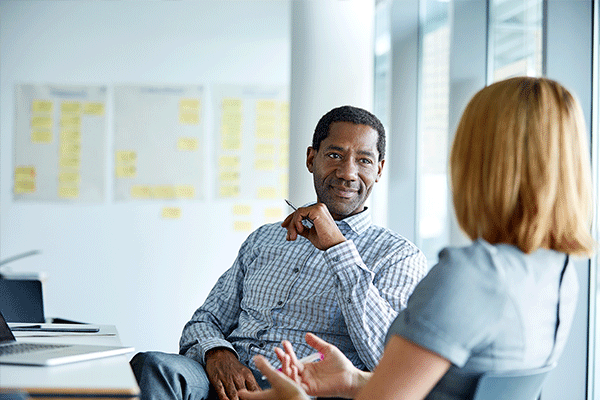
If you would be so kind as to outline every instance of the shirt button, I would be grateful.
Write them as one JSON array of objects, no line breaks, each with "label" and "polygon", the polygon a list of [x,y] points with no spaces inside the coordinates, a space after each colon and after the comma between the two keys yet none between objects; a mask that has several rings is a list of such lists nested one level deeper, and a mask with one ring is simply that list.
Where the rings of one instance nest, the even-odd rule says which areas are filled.
[{"label": "shirt button", "polygon": [[340,258],[339,256],[334,256],[332,259],[332,261],[337,262],[341,259]]},{"label": "shirt button", "polygon": [[277,305],[281,306],[283,304],[283,300],[282,302],[281,300],[277,302]]},{"label": "shirt button", "polygon": [[258,343],[260,344],[258,345],[261,349],[265,347],[265,343],[266,342],[262,341]]},{"label": "shirt button", "polygon": [[351,297],[347,298],[347,303],[350,304],[352,303],[352,299],[350,298]]},{"label": "shirt button", "polygon": [[297,267],[293,269],[293,271],[294,273],[298,273],[299,271],[299,267],[298,269]]}]

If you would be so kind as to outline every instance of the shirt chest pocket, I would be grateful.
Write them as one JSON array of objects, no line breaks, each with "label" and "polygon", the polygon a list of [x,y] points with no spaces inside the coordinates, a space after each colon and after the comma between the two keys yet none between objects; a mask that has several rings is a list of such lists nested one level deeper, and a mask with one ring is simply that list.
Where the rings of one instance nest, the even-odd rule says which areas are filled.
[{"label": "shirt chest pocket", "polygon": [[242,308],[248,310],[255,309],[253,310],[263,309],[271,304],[278,301],[278,295],[285,280],[285,275],[281,270],[284,264],[285,252],[282,248],[265,246],[260,248],[259,252],[252,262],[247,266],[243,284]]}]

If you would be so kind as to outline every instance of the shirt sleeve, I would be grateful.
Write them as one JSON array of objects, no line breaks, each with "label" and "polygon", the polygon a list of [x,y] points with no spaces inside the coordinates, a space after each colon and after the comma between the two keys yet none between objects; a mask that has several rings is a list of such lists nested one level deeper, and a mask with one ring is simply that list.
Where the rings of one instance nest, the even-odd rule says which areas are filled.
[{"label": "shirt sleeve", "polygon": [[376,267],[371,270],[366,266],[352,240],[348,240],[325,251],[324,256],[329,267],[337,279],[336,296],[347,326],[350,337],[360,357],[367,369],[373,370],[378,363],[383,352],[385,335],[398,312],[406,306],[408,298],[421,278],[426,274],[426,258],[414,245],[399,246],[383,255]]},{"label": "shirt sleeve", "polygon": [[245,250],[249,245],[250,237],[242,246],[232,267],[221,276],[209,294],[203,305],[196,310],[191,319],[184,326],[179,346],[179,353],[187,356],[205,365],[205,353],[213,348],[222,347],[227,348],[239,356],[229,341],[225,340],[237,325],[241,311],[241,302],[244,273],[243,269]]},{"label": "shirt sleeve", "polygon": [[490,254],[480,247],[473,246],[464,249],[444,250],[440,253],[440,261],[417,286],[409,301],[406,309],[400,313],[392,325],[388,336],[395,334],[403,337],[443,357],[458,367],[464,366],[475,348],[481,348],[492,342],[498,330],[498,317],[502,313],[508,297],[503,284],[503,278],[495,267]]}]

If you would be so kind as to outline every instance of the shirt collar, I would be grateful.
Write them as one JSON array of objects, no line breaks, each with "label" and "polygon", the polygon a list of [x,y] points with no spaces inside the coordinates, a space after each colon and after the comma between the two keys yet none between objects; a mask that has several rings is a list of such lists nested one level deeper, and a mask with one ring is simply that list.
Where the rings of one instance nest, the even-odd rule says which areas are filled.
[{"label": "shirt collar", "polygon": [[340,221],[336,221],[337,225],[345,224],[354,232],[359,235],[365,232],[369,228],[372,223],[372,216],[369,208],[365,207],[363,211],[357,214],[347,217]]}]

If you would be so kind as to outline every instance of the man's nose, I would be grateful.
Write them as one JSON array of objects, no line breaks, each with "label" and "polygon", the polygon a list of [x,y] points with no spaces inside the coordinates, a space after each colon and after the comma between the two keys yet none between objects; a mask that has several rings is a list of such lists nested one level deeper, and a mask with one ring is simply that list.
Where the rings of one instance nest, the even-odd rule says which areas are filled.
[{"label": "man's nose", "polygon": [[349,181],[353,181],[357,179],[358,175],[358,169],[356,163],[352,160],[345,160],[338,166],[337,173],[337,177]]}]

